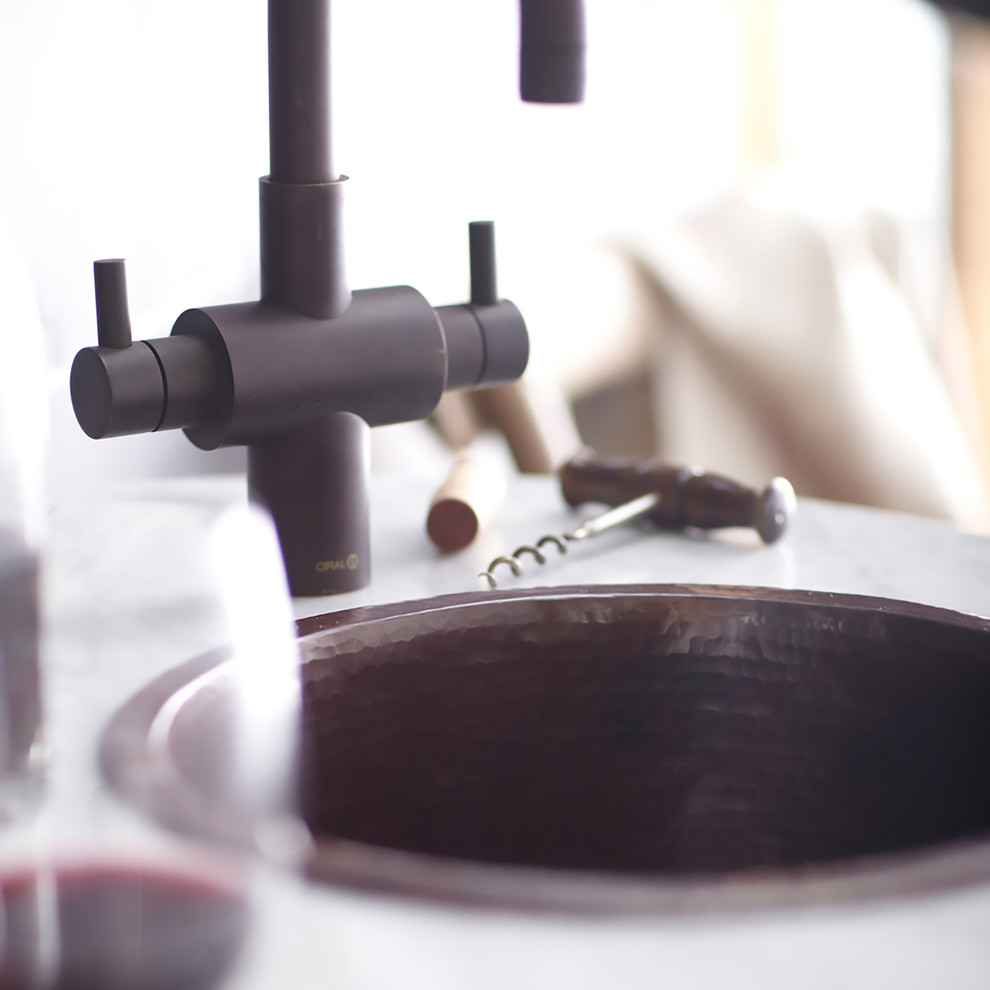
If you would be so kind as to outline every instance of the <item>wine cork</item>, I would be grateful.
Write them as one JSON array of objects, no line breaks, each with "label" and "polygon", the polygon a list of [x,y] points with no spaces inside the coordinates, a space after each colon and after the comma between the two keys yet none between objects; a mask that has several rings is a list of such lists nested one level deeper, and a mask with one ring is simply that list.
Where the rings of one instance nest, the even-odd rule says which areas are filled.
[{"label": "wine cork", "polygon": [[444,482],[433,497],[427,518],[426,529],[431,540],[442,552],[456,552],[468,546],[489,523],[504,500],[507,487],[506,480],[501,470],[487,460],[473,457],[463,457],[454,464]]}]

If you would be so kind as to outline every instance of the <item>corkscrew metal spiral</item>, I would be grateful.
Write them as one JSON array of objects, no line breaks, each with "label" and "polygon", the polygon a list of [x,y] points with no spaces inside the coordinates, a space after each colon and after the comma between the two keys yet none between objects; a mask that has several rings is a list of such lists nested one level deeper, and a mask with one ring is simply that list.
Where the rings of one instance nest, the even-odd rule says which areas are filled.
[{"label": "corkscrew metal spiral", "polygon": [[479,578],[487,580],[490,589],[497,589],[497,581],[493,573],[496,566],[507,565],[517,578],[523,573],[519,557],[529,553],[541,567],[547,563],[543,548],[549,545],[555,546],[561,555],[568,553],[568,545],[588,538],[647,513],[656,506],[661,497],[655,493],[648,493],[589,520],[572,532],[565,532],[559,536],[550,534],[543,536],[532,545],[519,546],[511,555],[499,556],[490,563],[488,570],[479,574]]},{"label": "corkscrew metal spiral", "polygon": [[690,468],[673,467],[656,461],[599,460],[591,451],[583,451],[564,465],[560,472],[561,492],[568,505],[597,502],[615,507],[584,522],[572,532],[543,536],[534,543],[521,545],[511,554],[496,557],[478,577],[492,590],[498,587],[495,568],[508,567],[516,578],[523,575],[522,556],[529,555],[541,566],[548,564],[545,548],[555,545],[560,555],[566,554],[570,545],[640,517],[647,517],[658,526],[669,529],[711,529],[738,526],[752,527],[767,544],[776,542],[783,534],[794,512],[795,498],[793,488],[785,478],[775,478],[762,492],[751,489],[727,478]]}]

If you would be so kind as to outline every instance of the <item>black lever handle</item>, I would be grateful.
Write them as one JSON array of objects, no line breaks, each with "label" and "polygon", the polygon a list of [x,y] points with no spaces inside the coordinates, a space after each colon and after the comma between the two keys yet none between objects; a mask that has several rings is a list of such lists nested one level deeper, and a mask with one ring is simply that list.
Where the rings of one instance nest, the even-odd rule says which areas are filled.
[{"label": "black lever handle", "polygon": [[492,221],[476,221],[469,224],[469,246],[471,293],[471,303],[475,305],[492,305],[498,302],[494,225]]},{"label": "black lever handle", "polygon": [[98,346],[121,349],[131,346],[132,338],[127,295],[125,265],[124,259],[103,259],[94,262],[94,277],[96,301]]}]

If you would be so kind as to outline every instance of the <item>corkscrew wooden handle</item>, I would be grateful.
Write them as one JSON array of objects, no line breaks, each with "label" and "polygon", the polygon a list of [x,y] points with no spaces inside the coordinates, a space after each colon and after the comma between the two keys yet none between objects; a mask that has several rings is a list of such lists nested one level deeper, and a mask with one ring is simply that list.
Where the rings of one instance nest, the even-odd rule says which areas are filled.
[{"label": "corkscrew wooden handle", "polygon": [[754,529],[766,544],[774,543],[782,536],[793,513],[795,502],[794,489],[785,478],[775,478],[760,492],[720,475],[700,472],[696,469],[671,466],[656,460],[639,461],[622,459],[600,460],[591,450],[583,450],[560,469],[559,476],[563,498],[572,506],[593,502],[617,506],[649,493],[658,494],[659,502],[646,516],[662,528],[681,529],[689,527],[711,529],[740,526]]}]

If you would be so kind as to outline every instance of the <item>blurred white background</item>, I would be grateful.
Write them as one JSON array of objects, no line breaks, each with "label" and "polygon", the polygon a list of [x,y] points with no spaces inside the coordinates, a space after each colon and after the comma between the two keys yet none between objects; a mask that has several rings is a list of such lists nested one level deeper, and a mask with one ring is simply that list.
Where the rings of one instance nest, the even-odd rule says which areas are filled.
[{"label": "blurred white background", "polygon": [[[466,223],[491,218],[498,224],[501,291],[520,305],[532,329],[534,374],[552,380],[573,399],[624,373],[622,353],[641,359],[628,327],[628,276],[596,252],[601,244],[665,244],[681,219],[702,213],[770,175],[805,215],[832,222],[869,211],[893,218],[922,262],[921,291],[937,307],[945,260],[935,256],[947,230],[949,198],[948,32],[942,17],[917,0],[589,0],[589,85],[583,107],[524,106],[517,97],[518,9],[514,0],[339,0],[334,6],[335,163],[347,176],[347,266],[353,288],[408,282],[436,305],[461,300],[467,293]],[[126,257],[134,336],[163,336],[184,308],[257,297],[257,179],[267,172],[266,3],[256,0],[0,0],[0,221],[24,264],[45,334],[53,406],[52,475],[56,493],[95,479],[131,474],[219,470],[240,464],[241,451],[198,453],[179,433],[93,442],[76,427],[67,399],[68,366],[76,349],[96,341],[91,262],[100,257]]]}]

